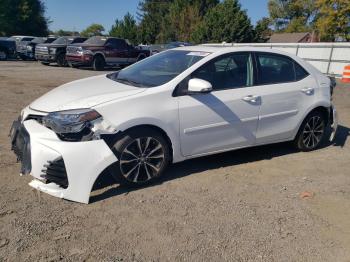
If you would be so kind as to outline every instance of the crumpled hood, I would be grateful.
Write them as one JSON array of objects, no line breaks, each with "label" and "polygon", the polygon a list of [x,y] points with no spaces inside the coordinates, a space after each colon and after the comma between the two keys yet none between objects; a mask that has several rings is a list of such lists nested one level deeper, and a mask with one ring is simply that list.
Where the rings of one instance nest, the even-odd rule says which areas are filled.
[{"label": "crumpled hood", "polygon": [[96,105],[139,93],[144,91],[145,89],[126,85],[114,81],[106,77],[106,75],[101,75],[87,78],[71,82],[58,87],[45,94],[33,102],[29,105],[32,109],[45,112],[51,112],[65,110],[84,108],[90,108]]}]

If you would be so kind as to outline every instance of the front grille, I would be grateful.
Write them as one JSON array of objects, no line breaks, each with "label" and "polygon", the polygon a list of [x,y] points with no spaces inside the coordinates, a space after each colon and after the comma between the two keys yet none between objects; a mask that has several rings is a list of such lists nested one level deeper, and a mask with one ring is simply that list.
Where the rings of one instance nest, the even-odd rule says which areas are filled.
[{"label": "front grille", "polygon": [[69,54],[78,54],[80,50],[80,47],[72,46],[68,46],[66,50],[66,53]]},{"label": "front grille", "polygon": [[60,158],[53,161],[49,161],[47,162],[49,163],[44,165],[44,169],[42,170],[43,174],[40,176],[45,179],[47,183],[51,183],[52,182],[59,185],[64,188],[68,188],[68,181],[64,160]]},{"label": "front grille", "polygon": [[38,55],[47,55],[48,53],[48,49],[47,47],[43,47],[37,46],[35,49],[35,54]]}]

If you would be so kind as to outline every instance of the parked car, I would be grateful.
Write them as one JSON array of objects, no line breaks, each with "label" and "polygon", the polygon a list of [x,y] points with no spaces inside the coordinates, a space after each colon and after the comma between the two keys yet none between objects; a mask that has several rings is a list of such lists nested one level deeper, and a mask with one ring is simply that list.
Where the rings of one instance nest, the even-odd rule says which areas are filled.
[{"label": "parked car", "polygon": [[22,41],[30,41],[36,37],[32,36],[28,36],[14,35],[16,36],[12,36],[8,38],[8,40],[12,40],[16,42],[16,47],[18,43]]},{"label": "parked car", "polygon": [[18,55],[22,60],[35,59],[35,49],[38,44],[47,44],[52,43],[55,39],[56,41],[57,37],[35,37],[33,40],[29,41],[22,41],[18,43],[17,49],[17,53]]},{"label": "parked car", "polygon": [[6,60],[11,57],[15,57],[16,55],[16,44],[14,40],[10,40],[3,38],[1,39],[0,40],[0,60]]},{"label": "parked car", "polygon": [[72,67],[87,66],[92,66],[94,70],[103,70],[107,66],[119,66],[128,65],[141,60],[149,56],[150,54],[149,50],[144,50],[135,47],[130,44],[126,40],[112,37],[102,37],[96,36],[90,38],[83,43],[70,45],[67,48],[67,52],[66,57],[68,64]]},{"label": "parked car", "polygon": [[333,139],[337,126],[337,113],[331,101],[331,80],[311,65],[291,54],[276,50],[252,48],[192,46],[169,50],[145,59],[120,71],[68,83],[47,93],[24,108],[18,120],[13,123],[11,134],[13,149],[22,163],[21,174],[30,174],[35,178],[29,185],[54,196],[88,204],[91,189],[98,176],[108,168],[110,172],[120,183],[133,186],[145,185],[162,176],[169,164],[193,158],[241,148],[287,141],[292,141],[296,148],[303,151],[310,151],[318,148],[325,135],[326,127],[331,126],[333,131],[330,139]]},{"label": "parked car", "polygon": [[66,56],[66,49],[69,44],[77,43],[81,43],[88,39],[87,38],[78,36],[63,36],[56,39],[56,40],[51,43],[42,44],[38,44],[36,47],[35,54],[35,58],[45,65],[49,65],[51,63],[56,63],[60,66],[65,66],[67,65]]},{"label": "parked car", "polygon": [[177,41],[176,42],[172,42],[165,44],[158,44],[152,45],[149,47],[152,53],[152,54],[156,54],[163,51],[179,47],[188,46],[192,46],[192,44],[187,42],[183,42]]}]

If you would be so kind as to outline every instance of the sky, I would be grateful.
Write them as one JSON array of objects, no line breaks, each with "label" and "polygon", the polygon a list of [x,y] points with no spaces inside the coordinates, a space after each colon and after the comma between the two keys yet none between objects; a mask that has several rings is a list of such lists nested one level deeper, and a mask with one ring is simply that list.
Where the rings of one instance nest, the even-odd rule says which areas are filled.
[{"label": "sky", "polygon": [[[121,19],[129,11],[132,15],[136,15],[137,7],[139,0],[44,0],[46,7],[46,14],[52,22],[49,27],[51,30],[55,31],[59,29],[68,30],[81,31],[93,23],[102,24],[108,33],[115,19]],[[268,15],[267,6],[267,0],[240,0],[243,9],[246,9],[253,25],[261,18]]]}]

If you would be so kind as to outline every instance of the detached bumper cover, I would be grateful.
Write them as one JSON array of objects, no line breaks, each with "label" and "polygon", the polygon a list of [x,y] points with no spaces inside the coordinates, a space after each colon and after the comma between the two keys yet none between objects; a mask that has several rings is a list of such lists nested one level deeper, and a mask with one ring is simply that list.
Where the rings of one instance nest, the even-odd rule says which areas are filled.
[{"label": "detached bumper cover", "polygon": [[331,129],[332,131],[330,137],[330,141],[332,142],[334,140],[336,133],[338,125],[338,114],[336,109],[333,104],[333,106],[331,108]]},{"label": "detached bumper cover", "polygon": [[[25,130],[28,135],[29,142],[21,143],[20,136],[12,135],[17,132],[11,131],[12,144],[27,145],[27,154],[30,156],[29,163],[27,158],[25,166],[24,164],[24,157],[21,161],[25,167],[30,166],[30,168],[25,168],[26,172],[33,176],[36,179],[29,183],[30,186],[53,196],[83,203],[88,203],[91,191],[94,183],[103,170],[113,163],[117,161],[117,159],[104,140],[96,140],[81,142],[66,142],[59,139],[54,132],[40,124],[34,120],[28,120],[20,124],[13,124],[12,130]],[[48,177],[48,165],[62,161],[64,170],[66,177],[60,177],[69,181],[63,184],[53,178],[52,173],[56,170],[51,170]],[[18,135],[22,131],[17,131]]]}]

